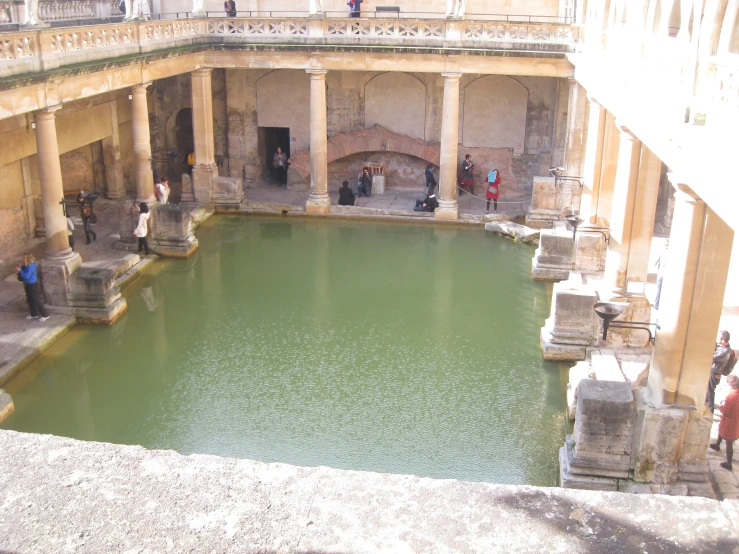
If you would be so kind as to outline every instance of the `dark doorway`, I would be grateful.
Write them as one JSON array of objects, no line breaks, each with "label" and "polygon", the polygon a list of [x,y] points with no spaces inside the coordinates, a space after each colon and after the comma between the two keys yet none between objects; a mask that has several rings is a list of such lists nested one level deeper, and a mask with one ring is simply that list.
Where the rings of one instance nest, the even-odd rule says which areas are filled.
[{"label": "dark doorway", "polygon": [[279,146],[284,151],[289,160],[290,154],[290,137],[289,128],[267,127],[259,127],[259,137],[263,139],[263,156],[265,171],[264,176],[270,183],[279,184],[280,176],[279,172],[273,166],[273,158]]},{"label": "dark doorway", "polygon": [[174,132],[175,138],[175,152],[171,154],[174,175],[177,181],[180,181],[180,176],[188,170],[186,162],[187,156],[189,152],[193,151],[194,147],[193,133],[192,112],[191,108],[183,108],[177,114],[175,120]]}]

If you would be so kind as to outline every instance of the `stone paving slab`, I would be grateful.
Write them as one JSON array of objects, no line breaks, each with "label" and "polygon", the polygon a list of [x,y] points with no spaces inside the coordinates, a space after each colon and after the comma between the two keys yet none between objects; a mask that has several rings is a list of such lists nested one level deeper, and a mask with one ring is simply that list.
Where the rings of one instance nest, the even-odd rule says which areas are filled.
[{"label": "stone paving slab", "polygon": [[57,437],[0,431],[0,551],[20,554],[136,552],[277,553],[530,553],[730,553],[739,547],[739,502],[728,501],[500,485],[420,478],[412,476],[300,467],[202,455],[183,456],[171,451],[150,451],[139,447],[86,442]]}]

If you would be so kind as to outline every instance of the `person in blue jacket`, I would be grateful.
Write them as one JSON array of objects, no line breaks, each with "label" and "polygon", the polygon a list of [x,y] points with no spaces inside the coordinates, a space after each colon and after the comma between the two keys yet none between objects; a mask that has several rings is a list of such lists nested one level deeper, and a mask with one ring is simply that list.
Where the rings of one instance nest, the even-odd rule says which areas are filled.
[{"label": "person in blue jacket", "polygon": [[23,282],[27,301],[31,313],[25,318],[29,320],[38,318],[40,322],[49,319],[49,315],[42,302],[41,302],[38,282],[36,261],[33,255],[26,251],[22,256],[22,264],[16,264],[16,269],[18,272],[18,280]]}]

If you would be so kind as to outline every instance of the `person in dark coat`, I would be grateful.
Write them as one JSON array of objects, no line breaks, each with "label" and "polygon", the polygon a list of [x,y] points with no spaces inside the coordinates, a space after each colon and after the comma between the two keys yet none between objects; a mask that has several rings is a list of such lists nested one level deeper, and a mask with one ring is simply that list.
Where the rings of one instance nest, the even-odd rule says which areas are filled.
[{"label": "person in dark coat", "polygon": [[434,212],[439,205],[435,195],[433,187],[431,189],[424,199],[416,200],[416,204],[414,208],[413,207],[414,211]]},{"label": "person in dark coat", "polygon": [[730,333],[725,330],[720,331],[714,353],[713,360],[706,399],[708,406],[712,413],[714,412],[714,406],[715,390],[720,381],[723,370],[729,360],[731,352],[731,347],[729,342],[730,338]]},{"label": "person in dark coat", "polygon": [[86,242],[88,245],[92,241],[96,240],[96,233],[91,227],[93,215],[93,210],[92,205],[82,190],[77,197],[78,206],[83,223],[83,227],[86,235]]},{"label": "person in dark coat", "polygon": [[733,448],[733,444],[735,440],[739,438],[739,377],[730,374],[727,378],[727,383],[732,389],[719,407],[722,417],[719,425],[717,442],[710,445],[713,450],[720,451],[720,445],[723,439],[726,441],[726,451],[727,461],[720,464],[724,469],[732,470]]},{"label": "person in dark coat", "polygon": [[237,13],[236,7],[235,0],[226,0],[224,3],[224,10],[227,16],[232,18],[236,17]]},{"label": "person in dark coat", "polygon": [[473,171],[475,166],[472,160],[472,156],[470,154],[466,154],[464,162],[462,164],[460,182],[460,187],[469,187],[470,194],[474,194],[474,188],[473,190],[474,182]]},{"label": "person in dark coat", "polygon": [[363,193],[366,197],[370,197],[373,182],[373,178],[370,172],[368,167],[365,167],[360,175],[358,179],[358,191],[357,195],[360,199]]},{"label": "person in dark coat", "polygon": [[355,196],[353,192],[349,186],[349,182],[346,180],[344,180],[342,186],[339,190],[339,197],[338,204],[342,206],[354,206],[355,202]]},{"label": "person in dark coat", "polygon": [[437,183],[435,178],[432,164],[428,164],[428,165],[425,171],[426,183],[426,188],[425,193],[427,194],[436,187]]}]

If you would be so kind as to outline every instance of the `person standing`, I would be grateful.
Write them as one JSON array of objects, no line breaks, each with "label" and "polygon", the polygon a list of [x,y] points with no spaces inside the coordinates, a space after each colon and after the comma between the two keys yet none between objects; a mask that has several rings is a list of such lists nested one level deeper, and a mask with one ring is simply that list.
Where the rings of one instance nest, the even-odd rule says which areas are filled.
[{"label": "person standing", "polygon": [[278,184],[287,184],[287,155],[282,151],[281,147],[277,147],[277,151],[275,153],[273,157],[273,166],[276,172],[278,180]]},{"label": "person standing", "polygon": [[719,334],[715,348],[709,381],[708,389],[706,397],[706,403],[713,414],[714,411],[715,389],[719,382],[723,371],[731,356],[730,337],[730,333],[723,329]]},{"label": "person standing", "polygon": [[226,16],[232,18],[236,17],[237,13],[236,7],[235,0],[226,0],[224,3],[224,9],[226,13]]},{"label": "person standing", "polygon": [[432,164],[428,164],[425,171],[426,184],[425,191],[427,195],[435,188],[437,184],[436,180],[434,176],[433,166]]},{"label": "person standing", "polygon": [[134,230],[134,234],[138,239],[138,253],[144,252],[147,257],[150,253],[147,239],[148,231],[148,222],[150,214],[147,204],[142,202],[138,207],[139,209],[139,214],[137,227]]},{"label": "person standing", "polygon": [[373,177],[371,175],[368,167],[364,167],[362,172],[359,176],[358,181],[358,198],[362,198],[362,194],[366,194],[366,197],[370,197],[371,193]]},{"label": "person standing", "polygon": [[93,222],[93,209],[91,204],[84,194],[84,191],[80,191],[77,197],[78,206],[83,223],[83,227],[86,235],[86,244],[90,244],[91,242],[96,240],[96,234],[94,230],[92,230],[91,225]]},{"label": "person standing", "polygon": [[346,0],[346,3],[349,8],[349,13],[350,17],[355,18],[359,18],[361,13],[361,4],[363,0]]},{"label": "person standing", "polygon": [[727,461],[720,464],[724,469],[731,470],[733,457],[733,444],[735,440],[739,438],[739,377],[730,374],[727,378],[727,383],[731,389],[724,401],[719,406],[722,416],[719,426],[717,442],[710,445],[713,450],[719,452],[722,440],[726,440],[726,455]]},{"label": "person standing", "polygon": [[464,187],[469,185],[469,190],[470,194],[474,194],[473,186],[474,184],[473,173],[474,165],[471,154],[467,154],[464,161],[462,165],[462,172],[460,182],[460,186]]},{"label": "person standing", "polygon": [[355,196],[353,192],[349,187],[349,182],[346,180],[344,180],[342,186],[339,190],[339,196],[338,205],[345,206],[353,206],[355,203]]},{"label": "person standing", "polygon": [[169,196],[169,187],[165,186],[164,182],[160,182],[155,185],[157,195],[157,199],[160,204],[167,204]]},{"label": "person standing", "polygon": [[497,213],[497,203],[500,191],[500,175],[498,170],[494,169],[488,173],[488,188],[486,192],[487,203],[486,212],[489,214],[490,200],[493,200],[494,204],[494,212]]},{"label": "person standing", "polygon": [[196,163],[194,151],[190,150],[187,155],[186,159],[187,171],[190,176],[192,176],[192,171],[195,164]]},{"label": "person standing", "polygon": [[49,319],[49,315],[40,298],[38,283],[36,261],[33,255],[28,252],[23,252],[21,264],[16,264],[16,270],[18,273],[18,280],[23,282],[27,301],[30,313],[25,319],[31,320],[38,318],[40,322]]}]

